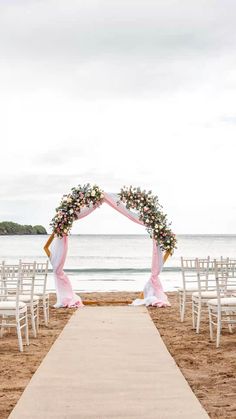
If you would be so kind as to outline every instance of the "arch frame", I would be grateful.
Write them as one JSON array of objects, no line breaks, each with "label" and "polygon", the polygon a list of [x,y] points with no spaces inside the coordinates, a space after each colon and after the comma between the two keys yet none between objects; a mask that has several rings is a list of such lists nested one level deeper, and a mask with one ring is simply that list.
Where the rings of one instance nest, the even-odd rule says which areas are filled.
[{"label": "arch frame", "polygon": [[[137,305],[146,304],[161,307],[170,305],[161,283],[159,276],[163,265],[176,246],[176,241],[175,236],[170,229],[166,219],[166,215],[161,212],[157,197],[152,197],[151,190],[147,193],[139,188],[127,187],[122,188],[120,194],[108,193],[104,192],[96,185],[87,184],[82,187],[72,188],[72,193],[63,196],[60,206],[56,210],[56,214],[52,221],[53,232],[45,244],[44,249],[51,262],[53,268],[57,298],[56,307],[66,307],[76,306],[78,307],[83,305],[81,298],[73,292],[69,278],[63,270],[68,248],[68,235],[74,221],[85,217],[98,208],[101,204],[106,203],[113,208],[137,224],[145,226],[152,238],[153,244],[151,275],[143,290],[144,298],[135,300],[132,304]],[[141,211],[137,212],[141,207]]]}]

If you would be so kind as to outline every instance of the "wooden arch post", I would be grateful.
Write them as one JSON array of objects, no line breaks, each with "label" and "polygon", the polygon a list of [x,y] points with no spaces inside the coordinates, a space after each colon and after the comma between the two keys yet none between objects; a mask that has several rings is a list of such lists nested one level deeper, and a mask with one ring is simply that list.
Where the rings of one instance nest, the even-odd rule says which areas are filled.
[{"label": "wooden arch post", "polygon": [[49,248],[49,247],[54,239],[55,235],[56,234],[52,233],[46,243],[43,249],[44,249],[44,250],[47,255],[49,259],[51,254]]}]

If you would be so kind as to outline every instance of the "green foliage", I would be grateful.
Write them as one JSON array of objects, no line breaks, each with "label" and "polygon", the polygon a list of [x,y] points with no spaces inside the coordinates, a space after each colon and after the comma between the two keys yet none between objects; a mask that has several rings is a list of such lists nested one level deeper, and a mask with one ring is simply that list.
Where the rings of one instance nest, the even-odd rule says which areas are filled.
[{"label": "green foliage", "polygon": [[43,234],[47,234],[46,230],[43,226],[39,225],[34,226],[30,225],[21,225],[13,222],[7,221],[3,221],[5,222],[0,222],[0,235],[28,235]]},{"label": "green foliage", "polygon": [[58,237],[62,237],[69,234],[71,228],[82,208],[87,207],[97,207],[101,204],[104,197],[103,191],[96,185],[91,186],[89,183],[84,185],[80,185],[71,189],[71,193],[67,195],[63,195],[60,205],[56,209],[56,214],[53,218],[50,224],[54,232]]},{"label": "green foliage", "polygon": [[175,234],[171,231],[170,227],[170,223],[167,222],[167,215],[162,211],[162,207],[159,203],[157,196],[152,195],[152,191],[141,190],[140,187],[136,188],[132,186],[128,187],[124,186],[119,194],[121,202],[125,203],[126,209],[133,210],[138,213],[139,218],[145,226],[151,238],[153,238],[159,244],[161,249],[170,252],[172,255],[176,246],[177,242]]},{"label": "green foliage", "polygon": [[47,232],[45,228],[41,225],[37,225],[33,227],[33,228],[35,232],[34,234],[47,234]]}]

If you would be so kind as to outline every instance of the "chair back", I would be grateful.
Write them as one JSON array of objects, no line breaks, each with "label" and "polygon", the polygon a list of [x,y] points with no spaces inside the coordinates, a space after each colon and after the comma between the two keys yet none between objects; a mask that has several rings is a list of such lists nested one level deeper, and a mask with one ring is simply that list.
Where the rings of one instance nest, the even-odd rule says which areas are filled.
[{"label": "chair back", "polygon": [[5,293],[8,295],[15,295],[17,291],[17,280],[21,278],[21,265],[19,264],[8,264],[4,263],[2,264],[3,270],[2,269],[3,278],[2,276],[3,283],[3,287],[5,287]]},{"label": "chair back", "polygon": [[[183,289],[187,291],[189,289],[198,289],[198,282],[199,284],[198,275],[198,265],[200,261],[203,262],[207,261],[209,263],[210,258],[208,256],[207,259],[189,258],[185,258],[181,257],[181,269],[183,285]],[[209,271],[209,266],[208,269]]]},{"label": "chair back", "polygon": [[36,262],[30,263],[24,263],[20,259],[19,264],[21,267],[21,294],[25,295],[29,295],[31,297],[31,301],[33,301],[35,285],[35,280]]},{"label": "chair back", "polygon": [[20,260],[23,270],[26,276],[34,276],[34,292],[35,294],[40,293],[41,295],[45,295],[46,291],[47,282],[48,270],[48,261],[43,263],[32,262],[26,263],[28,262],[23,262]]},{"label": "chair back", "polygon": [[7,292],[6,285],[5,287],[4,274],[4,262],[2,262],[2,264],[0,266],[0,301],[6,300]]},{"label": "chair back", "polygon": [[197,278],[199,295],[201,296],[201,292],[204,291],[211,291],[216,289],[215,276],[211,275],[212,270],[214,274],[214,262],[210,260],[210,256],[205,259],[201,259],[197,258],[196,261]]},{"label": "chair back", "polygon": [[221,296],[226,297],[236,293],[236,261],[233,261],[229,259],[226,261],[219,261],[215,260],[214,262],[215,270],[215,274],[217,293],[218,302],[220,303]]},{"label": "chair back", "polygon": [[46,291],[47,284],[48,270],[48,261],[44,263],[36,263],[35,280],[35,291],[37,295],[37,291],[41,293],[43,295],[45,295]]},{"label": "chair back", "polygon": [[21,286],[21,265],[10,265],[3,263],[1,266],[0,270],[1,274],[0,291],[0,300],[3,301],[7,301],[9,297],[12,297],[14,295],[16,303],[16,313],[20,312],[19,311],[19,306]]}]

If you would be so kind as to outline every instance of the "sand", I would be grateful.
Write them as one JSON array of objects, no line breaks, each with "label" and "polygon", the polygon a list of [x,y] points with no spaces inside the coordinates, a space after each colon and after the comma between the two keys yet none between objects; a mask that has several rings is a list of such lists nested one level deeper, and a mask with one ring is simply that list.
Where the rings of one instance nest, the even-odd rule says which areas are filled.
[{"label": "sand", "polygon": [[[204,319],[200,335],[196,335],[191,326],[191,313],[189,309],[186,318],[186,322],[180,324],[177,297],[176,293],[170,293],[169,297],[173,307],[164,309],[150,308],[149,312],[165,343],[192,388],[211,418],[236,418],[236,399],[235,395],[236,385],[236,359],[235,355],[236,339],[235,333],[231,336],[227,330],[223,333],[221,347],[216,349],[214,343],[209,342],[207,315]],[[6,419],[32,376],[73,312],[73,309],[56,309],[50,308],[51,317],[49,327],[41,326],[38,339],[31,339],[30,347],[26,347],[23,354],[18,352],[16,335],[12,332],[4,336],[0,343],[0,368],[1,372],[0,391],[0,419]],[[97,293],[81,294],[84,301],[100,305],[115,304],[118,300],[120,304],[125,304],[138,296],[138,293],[126,293]],[[54,303],[54,295],[50,302]]]}]

